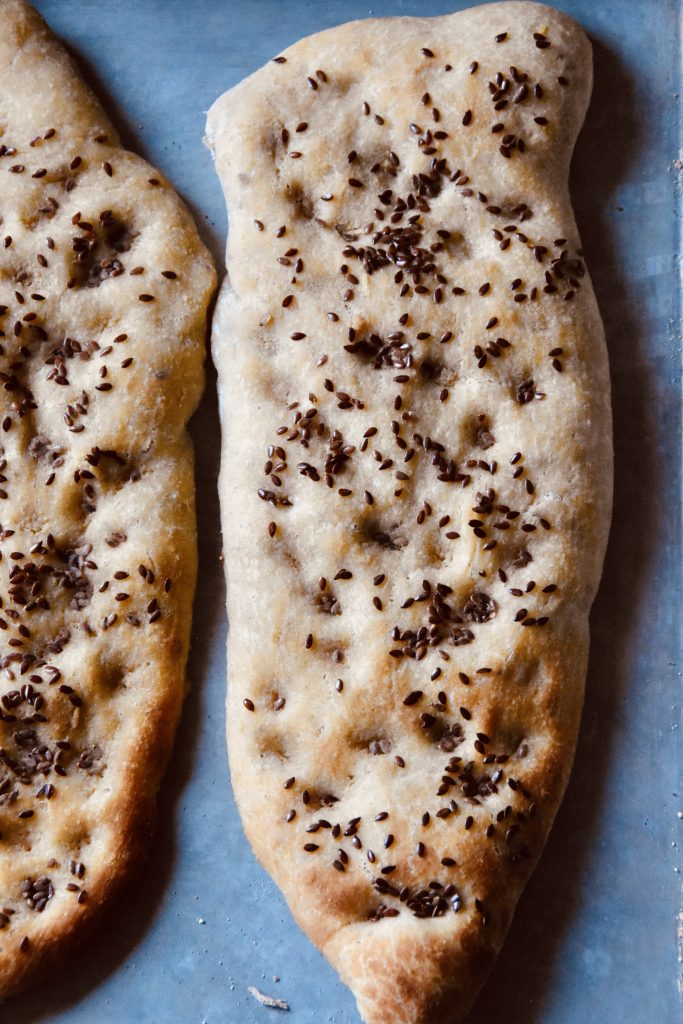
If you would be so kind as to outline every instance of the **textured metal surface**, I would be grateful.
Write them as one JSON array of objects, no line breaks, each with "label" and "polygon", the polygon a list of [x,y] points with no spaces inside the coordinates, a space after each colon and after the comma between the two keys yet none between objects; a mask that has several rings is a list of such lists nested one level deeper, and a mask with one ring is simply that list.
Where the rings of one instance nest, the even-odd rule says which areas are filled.
[{"label": "textured metal surface", "polygon": [[[595,43],[595,94],[573,165],[573,194],[588,263],[607,330],[613,378],[616,449],[615,517],[602,586],[592,616],[592,647],[586,707],[574,774],[545,854],[519,908],[504,952],[468,1024],[677,1023],[683,1018],[676,933],[681,904],[679,837],[683,831],[680,744],[680,396],[679,159],[680,11],[677,0],[562,0],[558,5],[581,20]],[[54,979],[0,1008],[0,1020],[18,1024],[259,1024],[281,1018],[291,1024],[358,1024],[353,999],[293,923],[279,893],[255,862],[242,833],[228,781],[224,747],[225,621],[216,484],[219,439],[214,376],[210,370],[206,397],[192,427],[197,446],[201,570],[190,672],[192,683],[172,764],[161,795],[159,826],[150,856],[122,905],[111,913],[103,930]],[[205,111],[216,96],[300,36],[352,18],[371,15],[444,13],[467,5],[457,0],[391,2],[267,0],[37,0],[37,6],[69,45],[130,144],[162,169],[188,200],[219,262],[227,221],[217,179],[202,141]],[[246,992],[250,984],[290,1002],[290,1014],[261,1006]]]}]

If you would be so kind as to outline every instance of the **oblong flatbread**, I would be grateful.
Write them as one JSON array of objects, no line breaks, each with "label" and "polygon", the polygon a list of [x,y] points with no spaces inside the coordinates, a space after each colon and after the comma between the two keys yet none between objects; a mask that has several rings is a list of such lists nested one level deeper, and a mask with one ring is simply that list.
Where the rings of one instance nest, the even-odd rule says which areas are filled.
[{"label": "oblong flatbread", "polygon": [[0,0],[0,580],[0,995],[7,995],[69,950],[134,866],[148,837],[158,785],[170,751],[183,695],[197,557],[192,452],[185,426],[200,397],[207,306],[214,287],[214,271],[189,214],[164,178],[143,160],[122,148],[108,119],[39,15],[23,0]]},{"label": "oblong flatbread", "polygon": [[610,516],[612,457],[608,367],[602,326],[582,255],[567,186],[569,158],[590,97],[591,45],[573,20],[543,5],[512,2],[479,7],[446,18],[358,21],[303,40],[218,100],[209,113],[207,133],[229,206],[228,271],[212,329],[225,433],[220,485],[229,609],[229,750],[233,783],[247,836],[302,926],[352,988],[367,1024],[455,1024],[467,1011],[506,934],[516,902],[542,848],[569,776],[581,711],[588,650],[588,613],[600,576]]}]

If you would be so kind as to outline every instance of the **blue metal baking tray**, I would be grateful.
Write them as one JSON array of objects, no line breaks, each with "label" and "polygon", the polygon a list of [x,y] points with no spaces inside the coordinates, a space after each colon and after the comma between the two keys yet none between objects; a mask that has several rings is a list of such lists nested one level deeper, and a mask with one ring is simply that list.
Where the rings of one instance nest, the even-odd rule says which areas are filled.
[{"label": "blue metal baking tray", "polygon": [[[616,503],[605,574],[592,617],[592,646],[585,713],[574,774],[546,851],[520,905],[506,946],[468,1024],[681,1024],[681,887],[679,838],[683,829],[680,723],[680,220],[681,142],[678,92],[681,86],[680,6],[677,0],[560,0],[557,5],[580,20],[595,42],[594,99],[576,151],[572,179],[575,208],[607,332],[612,367],[616,445]],[[209,369],[207,393],[195,419],[201,566],[190,667],[191,686],[172,763],[161,792],[159,824],[150,857],[121,905],[112,911],[101,933],[49,981],[0,1007],[2,1024],[276,1024],[359,1024],[353,999],[291,919],[282,898],[256,862],[242,833],[227,775],[224,734],[225,618],[216,489],[219,437],[214,373]],[[73,52],[129,144],[163,170],[186,199],[220,265],[227,222],[222,197],[203,138],[204,112],[218,95],[301,36],[353,18],[397,14],[438,14],[468,6],[458,0],[342,0],[37,0],[37,6]],[[250,985],[290,1003],[289,1013],[261,1006],[247,992]]]}]

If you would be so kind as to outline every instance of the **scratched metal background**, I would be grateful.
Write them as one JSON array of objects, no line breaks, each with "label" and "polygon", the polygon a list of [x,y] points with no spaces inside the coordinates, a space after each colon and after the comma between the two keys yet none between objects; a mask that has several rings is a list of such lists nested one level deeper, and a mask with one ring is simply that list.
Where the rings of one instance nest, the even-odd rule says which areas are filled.
[{"label": "scratched metal background", "polygon": [[[675,0],[558,0],[587,27],[595,46],[595,95],[573,164],[573,191],[586,254],[605,322],[612,364],[616,445],[616,511],[603,583],[593,613],[588,694],[574,775],[546,852],[518,910],[505,950],[467,1024],[615,1024],[680,1024],[681,877],[678,842],[681,833],[680,644],[680,203],[680,4]],[[225,632],[216,487],[219,437],[214,374],[209,370],[208,388],[195,422],[201,566],[190,669],[192,683],[172,765],[160,797],[160,821],[151,856],[123,904],[110,915],[102,933],[45,985],[0,1007],[2,1024],[258,1024],[275,1021],[281,1012],[257,1005],[246,991],[248,984],[289,1000],[288,1024],[358,1024],[354,1001],[292,921],[278,892],[256,863],[240,828],[226,771],[224,742]],[[222,198],[202,137],[205,111],[216,96],[302,35],[360,16],[445,13],[468,5],[458,0],[375,0],[279,0],[37,0],[37,5],[72,50],[117,123],[126,142],[160,167],[185,197],[219,262],[227,223]]]}]

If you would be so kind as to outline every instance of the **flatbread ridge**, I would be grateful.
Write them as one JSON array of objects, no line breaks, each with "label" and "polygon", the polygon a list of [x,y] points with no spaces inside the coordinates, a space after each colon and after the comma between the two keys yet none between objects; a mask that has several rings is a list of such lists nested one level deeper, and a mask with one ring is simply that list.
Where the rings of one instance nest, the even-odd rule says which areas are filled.
[{"label": "flatbread ridge", "polygon": [[224,435],[220,485],[229,615],[228,743],[233,784],[245,829],[256,854],[284,892],[295,918],[352,988],[367,1024],[453,1024],[464,1017],[504,939],[520,892],[538,859],[568,780],[581,712],[588,653],[588,614],[600,577],[610,517],[612,458],[609,376],[603,328],[583,259],[566,183],[571,152],[588,104],[592,81],[591,44],[574,20],[542,4],[506,1],[434,19],[400,18],[349,23],[303,40],[220,98],[209,111],[207,133],[229,207],[228,270],[212,326]]},{"label": "flatbread ridge", "polygon": [[185,427],[201,396],[207,308],[215,286],[215,271],[186,208],[160,173],[121,146],[114,129],[67,54],[34,9],[22,0],[0,0],[0,381],[3,386],[0,419],[0,670],[0,996],[11,994],[58,960],[84,935],[136,865],[149,839],[158,785],[169,756],[183,697],[197,559],[192,448]]}]

